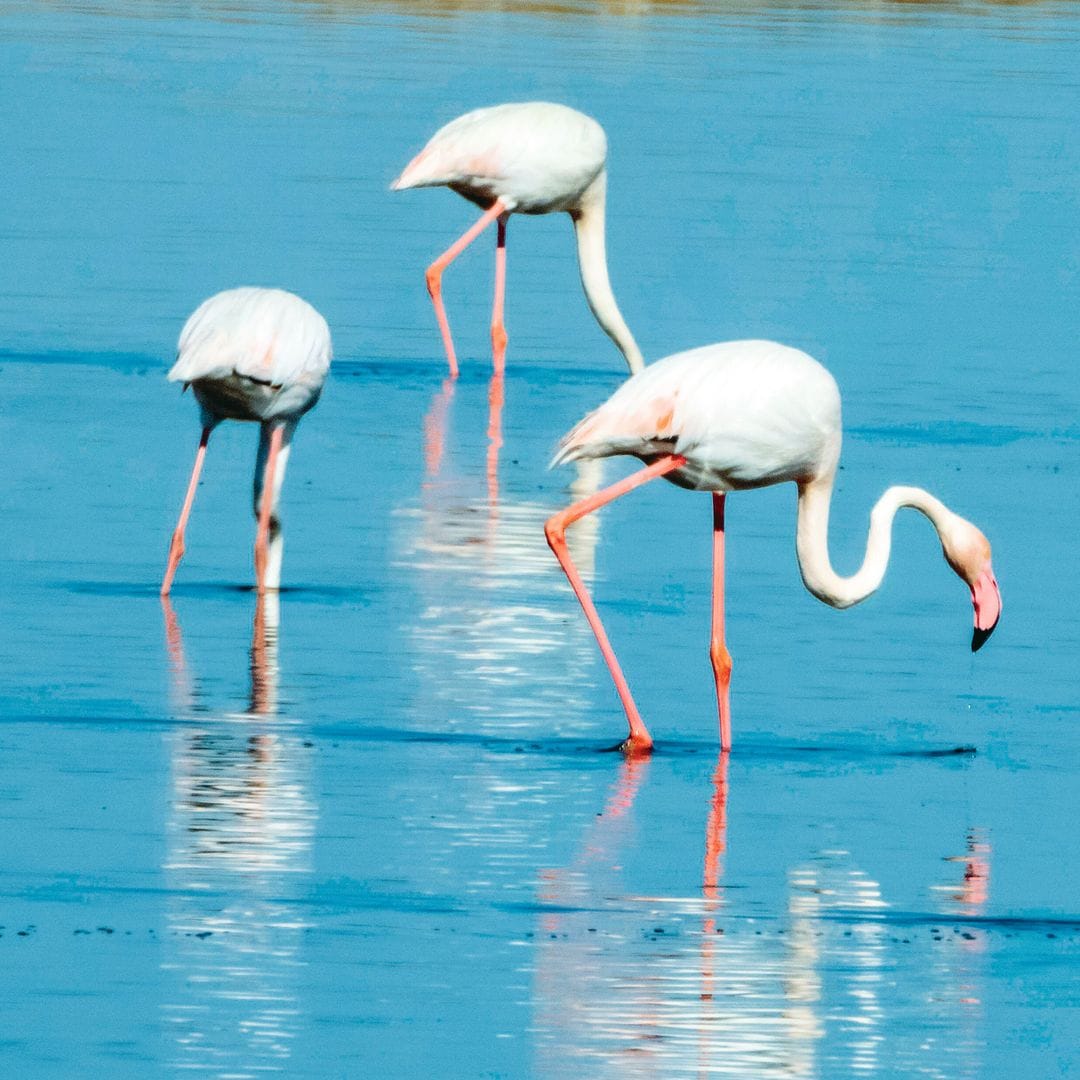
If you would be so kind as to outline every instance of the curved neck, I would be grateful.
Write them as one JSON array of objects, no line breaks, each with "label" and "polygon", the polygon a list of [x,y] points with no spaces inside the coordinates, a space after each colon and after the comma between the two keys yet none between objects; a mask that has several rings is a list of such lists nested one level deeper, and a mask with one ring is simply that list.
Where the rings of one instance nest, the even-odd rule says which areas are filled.
[{"label": "curved neck", "polygon": [[614,342],[624,356],[632,374],[644,369],[643,357],[619,310],[612,291],[607,270],[605,242],[605,215],[606,173],[602,170],[583,195],[579,206],[571,212],[576,235],[581,279],[589,306],[601,327]]},{"label": "curved neck", "polygon": [[863,600],[877,589],[883,579],[890,556],[892,523],[897,511],[906,506],[916,509],[929,519],[940,537],[952,513],[936,498],[920,488],[900,486],[890,487],[878,501],[871,512],[866,552],[861,566],[855,574],[846,578],[837,574],[831,564],[828,552],[828,524],[834,477],[832,473],[800,486],[798,503],[797,552],[801,575],[808,590],[819,599],[833,607],[846,608]]}]

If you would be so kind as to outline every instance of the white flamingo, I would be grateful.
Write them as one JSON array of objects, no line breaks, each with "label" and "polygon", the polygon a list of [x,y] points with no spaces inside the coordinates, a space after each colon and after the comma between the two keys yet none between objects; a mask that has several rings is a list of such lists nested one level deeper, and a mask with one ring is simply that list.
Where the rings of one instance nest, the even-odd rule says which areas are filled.
[{"label": "white flamingo", "polygon": [[602,127],[590,117],[560,104],[536,102],[504,104],[469,112],[441,128],[391,185],[393,190],[418,187],[447,186],[484,209],[482,217],[426,269],[426,278],[453,377],[459,370],[442,296],[441,278],[446,267],[492,222],[498,220],[495,293],[491,329],[495,369],[503,370],[507,337],[503,316],[506,260],[505,242],[507,221],[510,213],[539,214],[566,211],[574,221],[580,270],[585,295],[596,319],[623,354],[632,373],[642,370],[643,358],[619,310],[610,286],[605,255],[606,137]]},{"label": "white flamingo", "polygon": [[714,670],[723,750],[731,746],[729,692],[731,659],[725,644],[723,607],[724,509],[726,492],[792,481],[798,485],[797,555],[804,584],[813,595],[833,607],[846,608],[866,598],[880,586],[889,560],[892,520],[899,507],[910,506],[928,518],[939,536],[947,562],[970,588],[974,611],[973,652],[983,644],[998,621],[1002,603],[991,565],[991,548],[984,534],[923,489],[891,486],[872,509],[866,553],[861,568],[847,579],[834,572],[828,554],[828,516],[841,443],[841,400],[835,380],[822,365],[798,350],[767,341],[738,341],[711,345],[666,357],[633,377],[564,437],[552,464],[618,455],[636,455],[648,467],[549,518],[545,534],[579,599],[605,657],[629,721],[628,751],[647,752],[653,746],[587,591],[566,548],[565,527],[646,481],[662,476],[687,489],[712,492],[714,503],[714,581],[711,657]]},{"label": "white flamingo", "polygon": [[[191,386],[200,407],[202,434],[182,510],[172,538],[161,594],[168,595],[184,549],[184,535],[211,432],[223,419],[255,421],[262,425],[254,478],[254,506],[258,524],[254,553],[258,592],[280,588],[282,537],[277,510],[293,433],[301,416],[319,400],[333,353],[326,320],[309,304],[294,294],[276,289],[246,287],[224,291],[206,300],[189,318],[180,335],[177,359],[167,378]],[[263,500],[264,489],[271,495]]]}]

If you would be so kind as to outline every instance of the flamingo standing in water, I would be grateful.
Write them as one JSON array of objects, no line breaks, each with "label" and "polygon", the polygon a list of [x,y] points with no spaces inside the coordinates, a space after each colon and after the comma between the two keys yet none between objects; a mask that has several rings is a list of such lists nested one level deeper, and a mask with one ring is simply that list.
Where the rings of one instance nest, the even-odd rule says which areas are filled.
[{"label": "flamingo standing in water", "polygon": [[469,112],[441,128],[391,185],[393,190],[418,187],[447,186],[484,209],[484,215],[426,269],[426,278],[448,359],[451,377],[457,377],[458,364],[442,297],[441,275],[448,265],[494,220],[498,223],[495,290],[491,330],[495,371],[503,371],[507,338],[503,316],[506,261],[506,226],[510,213],[541,214],[563,211],[571,216],[576,234],[580,272],[587,300],[596,319],[623,354],[632,373],[643,369],[643,357],[620,313],[609,282],[605,252],[606,138],[602,127],[590,117],[560,104],[534,102],[498,105]]},{"label": "flamingo standing in water", "polygon": [[628,752],[649,752],[653,742],[638,712],[594,606],[566,548],[565,531],[570,524],[647,481],[662,476],[686,489],[712,492],[714,509],[714,577],[711,658],[715,676],[722,750],[731,746],[729,690],[731,663],[724,636],[724,515],[726,492],[792,481],[798,485],[797,556],[804,584],[814,596],[833,607],[846,608],[866,598],[880,586],[889,559],[892,521],[899,507],[918,509],[934,526],[949,564],[970,588],[974,611],[973,652],[982,646],[998,622],[1002,602],[991,564],[991,548],[984,534],[927,492],[915,487],[890,487],[872,509],[866,553],[861,568],[847,579],[834,572],[828,554],[828,516],[841,443],[841,400],[835,380],[822,365],[798,350],[767,341],[738,341],[711,345],[666,357],[634,376],[563,438],[552,464],[618,455],[636,455],[648,467],[552,516],[545,525],[546,537],[577,595],[606,660],[629,721]]},{"label": "flamingo standing in water", "polygon": [[168,595],[184,549],[184,535],[211,432],[223,419],[255,421],[262,425],[254,478],[254,506],[258,524],[254,551],[258,593],[279,589],[282,557],[282,536],[277,510],[293,433],[300,418],[316,404],[323,388],[333,352],[327,322],[312,306],[294,294],[276,289],[246,287],[224,291],[206,300],[189,318],[180,335],[177,359],[167,378],[191,386],[200,408],[202,427],[201,439],[179,520],[172,539],[160,595]]}]

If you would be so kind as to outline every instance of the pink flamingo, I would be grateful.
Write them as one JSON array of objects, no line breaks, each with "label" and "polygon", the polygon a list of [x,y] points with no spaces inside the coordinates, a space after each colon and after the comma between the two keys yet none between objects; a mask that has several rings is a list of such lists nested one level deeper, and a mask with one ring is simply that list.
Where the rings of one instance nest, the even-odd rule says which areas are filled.
[{"label": "pink flamingo", "polygon": [[503,371],[507,338],[503,315],[506,265],[506,227],[510,213],[541,214],[564,211],[571,216],[576,234],[580,272],[587,301],[596,319],[623,354],[632,373],[643,369],[643,358],[619,310],[610,286],[605,255],[606,138],[602,127],[590,117],[560,104],[536,102],[498,105],[469,112],[441,128],[391,185],[393,190],[445,185],[484,209],[484,215],[426,269],[426,279],[448,359],[451,377],[458,376],[458,364],[442,297],[441,276],[448,265],[494,221],[498,222],[495,289],[491,331],[495,370]]},{"label": "pink flamingo", "polygon": [[318,402],[333,354],[329,329],[321,314],[298,296],[278,289],[246,287],[224,291],[206,300],[189,318],[180,335],[177,359],[167,378],[191,386],[200,408],[202,427],[201,439],[179,520],[172,539],[160,595],[167,595],[185,548],[184,536],[211,432],[224,418],[260,422],[261,428],[254,480],[254,506],[258,524],[254,551],[258,592],[280,588],[282,536],[277,510],[293,433],[301,416]]},{"label": "pink flamingo", "polygon": [[630,752],[648,752],[652,745],[594,606],[566,548],[565,531],[568,525],[651,479],[663,476],[686,489],[712,492],[714,509],[714,583],[711,648],[723,750],[731,746],[729,687],[732,666],[724,635],[724,515],[726,492],[793,481],[798,485],[797,556],[804,584],[814,596],[833,607],[846,608],[866,598],[880,586],[889,559],[892,521],[899,507],[910,506],[928,518],[938,534],[947,562],[969,587],[974,608],[973,652],[982,646],[998,622],[1002,602],[991,564],[991,548],[984,534],[927,492],[915,487],[889,487],[872,510],[866,553],[861,568],[847,579],[834,572],[828,554],[828,516],[841,442],[841,400],[835,380],[822,365],[798,350],[767,341],[738,341],[711,345],[666,357],[631,378],[563,438],[552,464],[624,454],[639,457],[648,467],[552,516],[544,526],[548,542],[560,562],[598,640],[629,721],[629,736],[622,748]]}]

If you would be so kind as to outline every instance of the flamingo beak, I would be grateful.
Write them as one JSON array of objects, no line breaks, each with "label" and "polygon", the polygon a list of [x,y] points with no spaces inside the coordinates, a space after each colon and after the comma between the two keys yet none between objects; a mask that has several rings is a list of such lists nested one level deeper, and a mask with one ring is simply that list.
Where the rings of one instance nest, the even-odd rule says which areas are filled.
[{"label": "flamingo beak", "polygon": [[971,647],[972,652],[978,651],[990,636],[999,621],[1002,608],[1002,601],[999,589],[989,561],[971,586],[972,599],[974,610],[974,628]]}]

